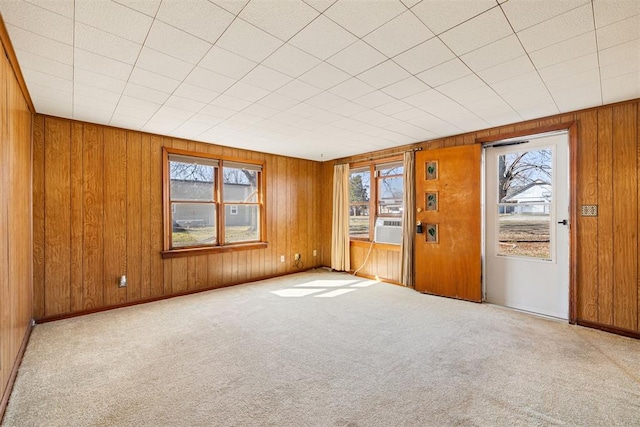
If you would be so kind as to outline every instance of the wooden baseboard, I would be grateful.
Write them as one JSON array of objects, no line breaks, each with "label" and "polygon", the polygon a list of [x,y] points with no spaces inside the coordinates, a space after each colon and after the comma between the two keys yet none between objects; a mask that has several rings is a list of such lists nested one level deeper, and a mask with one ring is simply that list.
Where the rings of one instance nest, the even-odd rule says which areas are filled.
[{"label": "wooden baseboard", "polygon": [[244,284],[250,283],[307,271],[317,268],[321,266],[314,266],[303,270],[278,274],[257,278],[246,282],[225,284],[220,286],[189,290],[168,295],[164,295],[160,296],[108,306],[101,307],[63,314],[44,317],[35,319],[36,324],[44,323],[66,319],[110,310],[138,305],[172,298],[182,296],[188,295]]},{"label": "wooden baseboard", "polygon": [[637,339],[640,339],[640,332],[634,331],[629,330],[612,326],[595,323],[586,321],[578,320],[577,323],[580,326],[596,329],[615,334]]},{"label": "wooden baseboard", "polygon": [[2,400],[0,402],[0,424],[4,416],[17,374],[23,358],[27,345],[29,341],[32,329],[32,325],[31,320],[26,331],[20,348],[12,369],[7,386],[2,396]]}]

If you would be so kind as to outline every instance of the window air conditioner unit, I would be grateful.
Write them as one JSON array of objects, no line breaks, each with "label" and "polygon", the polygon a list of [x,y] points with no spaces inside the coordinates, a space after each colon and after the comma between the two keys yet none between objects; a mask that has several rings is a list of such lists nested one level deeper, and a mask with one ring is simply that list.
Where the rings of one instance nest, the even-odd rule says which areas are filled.
[{"label": "window air conditioner unit", "polygon": [[375,229],[374,238],[375,242],[380,243],[400,244],[402,237],[402,220],[378,218],[375,224]]}]

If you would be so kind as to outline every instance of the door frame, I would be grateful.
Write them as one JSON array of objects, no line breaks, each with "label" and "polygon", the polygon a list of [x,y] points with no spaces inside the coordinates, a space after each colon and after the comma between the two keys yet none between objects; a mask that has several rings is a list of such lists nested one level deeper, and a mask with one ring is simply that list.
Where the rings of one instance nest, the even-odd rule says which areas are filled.
[{"label": "door frame", "polygon": [[[569,218],[570,222],[569,231],[569,324],[576,324],[577,320],[577,274],[578,270],[577,259],[578,238],[577,227],[578,221],[577,190],[576,186],[577,182],[577,121],[570,121],[570,122],[506,133],[484,137],[476,138],[475,142],[483,145],[507,139],[535,135],[549,132],[566,130],[568,134],[569,180]],[[485,208],[484,203],[485,191],[484,170],[483,170],[482,189],[483,204],[482,209],[482,248],[483,260],[485,256],[486,235],[484,214]],[[485,290],[483,285],[483,300],[484,298]],[[484,169],[484,152],[483,154],[483,169]]]}]

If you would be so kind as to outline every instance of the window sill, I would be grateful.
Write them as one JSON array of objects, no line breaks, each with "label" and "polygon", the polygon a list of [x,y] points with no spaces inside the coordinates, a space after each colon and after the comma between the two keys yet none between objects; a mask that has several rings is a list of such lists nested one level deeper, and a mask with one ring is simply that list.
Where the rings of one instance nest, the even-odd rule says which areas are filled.
[{"label": "window sill", "polygon": [[203,247],[176,249],[164,251],[161,252],[162,258],[166,259],[191,256],[195,256],[229,252],[241,251],[259,249],[265,249],[269,246],[267,242],[253,242],[251,243],[237,244],[221,246]]}]

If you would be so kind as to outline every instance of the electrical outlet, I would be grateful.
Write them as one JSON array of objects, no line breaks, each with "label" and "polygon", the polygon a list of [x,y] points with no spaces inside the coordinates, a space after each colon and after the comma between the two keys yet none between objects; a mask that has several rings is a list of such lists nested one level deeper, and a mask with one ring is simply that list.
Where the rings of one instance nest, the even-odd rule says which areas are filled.
[{"label": "electrical outlet", "polygon": [[119,280],[118,288],[123,288],[127,286],[127,280],[126,275],[122,275]]},{"label": "electrical outlet", "polygon": [[298,253],[296,253],[294,256],[294,260],[298,261],[299,259],[300,261],[301,255]]},{"label": "electrical outlet", "polygon": [[317,251],[315,248],[313,251],[313,256],[316,257],[317,255]]},{"label": "electrical outlet", "polygon": [[285,256],[283,255],[281,255],[280,260],[280,262],[285,262]]}]

